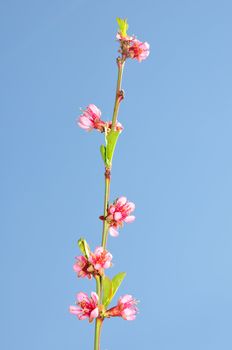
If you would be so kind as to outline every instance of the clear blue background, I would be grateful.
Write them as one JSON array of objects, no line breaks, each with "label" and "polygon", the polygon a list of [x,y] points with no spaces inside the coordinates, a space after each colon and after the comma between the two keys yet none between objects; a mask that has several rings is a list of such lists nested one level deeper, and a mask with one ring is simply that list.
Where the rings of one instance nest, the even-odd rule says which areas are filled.
[{"label": "clear blue background", "polygon": [[0,2],[1,88],[1,222],[1,332],[0,349],[8,350],[92,349],[93,325],[79,321],[68,312],[69,305],[74,303],[76,292],[94,290],[94,282],[77,279],[72,269],[75,256],[79,254],[76,243],[78,238],[84,235],[93,248],[100,242],[101,223],[97,216],[102,215],[103,197],[103,166],[99,153],[102,135],[95,133],[87,134],[75,125],[80,108],[94,102],[103,111],[103,119],[111,119],[115,89],[117,44],[115,40],[117,16],[128,17],[131,33],[151,44],[150,58],[140,64],[131,60],[126,65],[123,86],[127,95],[120,109],[120,120],[126,128],[120,138],[114,161],[111,200],[120,195],[125,195],[136,204],[136,222],[122,229],[118,239],[109,239],[109,248],[114,257],[114,266],[109,275],[126,270],[128,275],[121,289],[121,294],[130,293],[140,299],[140,314],[135,322],[127,322],[120,319],[106,320],[103,330],[101,350],[132,349],[185,350],[232,350],[232,222],[231,218],[232,178],[231,152],[232,146],[232,69],[231,22],[232,4],[230,0],[211,1],[207,0],[79,1],[23,1],[10,0]]}]

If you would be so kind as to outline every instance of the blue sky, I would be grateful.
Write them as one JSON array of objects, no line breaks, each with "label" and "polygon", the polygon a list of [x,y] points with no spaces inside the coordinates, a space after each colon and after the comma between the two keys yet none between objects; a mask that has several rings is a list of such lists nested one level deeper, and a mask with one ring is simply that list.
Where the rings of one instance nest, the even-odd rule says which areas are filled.
[{"label": "blue sky", "polygon": [[0,107],[1,197],[1,274],[2,278],[1,299],[1,350],[92,349],[93,326],[79,321],[68,313],[68,306],[74,303],[76,292],[94,290],[94,283],[77,279],[72,269],[74,258],[78,253],[76,241],[84,235],[93,248],[100,243],[101,223],[97,216],[102,215],[103,197],[103,167],[99,152],[102,135],[95,133],[87,134],[75,125],[80,108],[94,102],[102,111],[104,119],[111,119],[115,89],[117,44],[115,40],[117,16],[129,18],[130,33],[151,44],[150,58],[141,63],[131,61],[126,64],[123,84],[125,99],[121,106],[119,118],[125,128],[120,138],[114,160],[111,199],[123,194],[136,203],[136,222],[125,226],[118,238],[109,240],[109,249],[114,257],[114,268],[109,272],[111,276],[122,270],[128,273],[119,294],[131,293],[140,300],[140,314],[135,322],[127,322],[120,319],[106,320],[102,336],[102,350],[126,349],[191,350],[232,350],[231,326],[232,322],[232,222],[231,218],[232,178],[231,152],[232,144],[232,104],[231,100],[232,78],[231,15],[232,5],[230,1],[187,0],[167,1],[156,0],[132,1],[20,1],[10,0],[0,3],[0,31],[1,53],[0,77],[1,101]]}]

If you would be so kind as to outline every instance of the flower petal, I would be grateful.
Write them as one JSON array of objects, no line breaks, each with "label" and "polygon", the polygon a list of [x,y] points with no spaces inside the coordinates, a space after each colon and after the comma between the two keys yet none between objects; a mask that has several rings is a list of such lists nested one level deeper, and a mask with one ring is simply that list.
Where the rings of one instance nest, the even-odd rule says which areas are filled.
[{"label": "flower petal", "polygon": [[132,202],[128,202],[126,206],[127,210],[129,210],[131,212],[135,210],[135,204]]},{"label": "flower petal", "polygon": [[122,214],[119,212],[115,212],[114,215],[114,220],[118,221],[122,218]]},{"label": "flower petal", "polygon": [[127,216],[124,220],[125,223],[130,223],[134,221],[135,220],[135,216],[131,215],[129,216]]},{"label": "flower petal", "polygon": [[90,322],[92,322],[94,318],[97,318],[99,314],[99,310],[97,306],[90,314],[89,321]]},{"label": "flower petal", "polygon": [[83,129],[88,130],[90,130],[93,129],[88,126],[83,125],[81,122],[78,122],[78,125]]},{"label": "flower petal", "polygon": [[79,315],[80,313],[81,312],[82,312],[80,308],[76,306],[70,306],[69,308],[69,312],[75,315]]},{"label": "flower petal", "polygon": [[110,227],[109,232],[112,237],[117,237],[119,235],[118,231],[113,227]]},{"label": "flower petal", "polygon": [[130,295],[126,294],[126,295],[120,297],[119,299],[119,303],[123,303],[123,304],[133,300],[133,299],[132,295]]},{"label": "flower petal", "polygon": [[95,292],[91,292],[91,296],[96,306],[98,303],[99,297],[98,296]]},{"label": "flower petal", "polygon": [[104,248],[100,246],[101,247],[96,247],[95,251],[94,252],[95,255],[100,255],[104,250]]},{"label": "flower petal", "polygon": [[89,127],[93,127],[93,123],[92,120],[91,120],[88,118],[84,116],[81,116],[79,120],[80,123],[85,126]]},{"label": "flower petal", "polygon": [[77,298],[78,302],[82,302],[83,300],[87,302],[89,301],[89,298],[87,294],[85,293],[81,292],[77,294]]},{"label": "flower petal", "polygon": [[118,198],[117,203],[117,204],[121,206],[125,204],[126,204],[127,200],[128,199],[124,196],[122,196]]},{"label": "flower petal", "polygon": [[93,104],[91,104],[86,108],[89,108],[90,109],[92,113],[96,115],[96,117],[100,118],[101,116],[101,112],[99,108]]},{"label": "flower petal", "polygon": [[83,314],[79,314],[78,316],[79,320],[83,320],[89,317],[87,316],[89,315]]}]

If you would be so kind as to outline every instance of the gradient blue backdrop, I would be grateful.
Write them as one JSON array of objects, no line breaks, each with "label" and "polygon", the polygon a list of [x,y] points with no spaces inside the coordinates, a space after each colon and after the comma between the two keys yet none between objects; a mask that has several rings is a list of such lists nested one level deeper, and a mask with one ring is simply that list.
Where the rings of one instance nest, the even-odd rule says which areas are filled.
[{"label": "gradient blue backdrop", "polygon": [[99,244],[103,198],[103,166],[99,153],[102,135],[95,133],[87,134],[74,124],[80,108],[92,103],[102,108],[104,119],[109,119],[112,114],[116,77],[116,16],[128,17],[131,33],[151,44],[151,56],[141,64],[133,61],[127,62],[123,84],[127,96],[120,109],[120,120],[125,126],[114,161],[111,199],[123,194],[136,203],[136,221],[122,230],[118,239],[110,239],[109,248],[114,256],[114,266],[110,275],[126,270],[128,274],[120,293],[131,293],[141,300],[139,316],[135,322],[126,322],[119,318],[105,322],[102,339],[102,350],[131,349],[183,350],[232,350],[232,222],[231,218],[232,176],[231,154],[232,146],[232,71],[231,22],[232,4],[230,0],[214,0],[74,1],[25,1],[8,0],[0,2],[1,82],[1,222],[1,332],[0,349],[8,350],[92,349],[93,325],[79,321],[68,312],[69,305],[74,303],[76,292],[83,290],[89,292],[94,289],[94,283],[77,279],[72,269],[74,256],[78,254],[77,239],[83,234],[93,247]]}]

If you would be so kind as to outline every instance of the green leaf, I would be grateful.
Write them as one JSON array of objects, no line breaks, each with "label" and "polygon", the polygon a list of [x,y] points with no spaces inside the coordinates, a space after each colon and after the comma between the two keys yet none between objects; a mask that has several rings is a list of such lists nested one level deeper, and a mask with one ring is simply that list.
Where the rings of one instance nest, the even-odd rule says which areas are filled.
[{"label": "green leaf", "polygon": [[106,162],[106,147],[103,145],[100,146],[100,151],[102,158],[105,164]]},{"label": "green leaf", "polygon": [[124,19],[118,18],[116,19],[119,27],[119,31],[124,38],[127,34],[127,31],[129,26],[127,22],[127,19]]},{"label": "green leaf", "polygon": [[102,283],[103,289],[103,297],[102,302],[105,307],[107,307],[112,299],[112,282],[109,277],[105,276],[104,275],[103,281],[103,285]]},{"label": "green leaf", "polygon": [[126,275],[126,273],[125,272],[121,272],[119,273],[113,277],[112,282],[112,296],[111,300],[112,300],[121,284],[124,279]]},{"label": "green leaf", "polygon": [[90,252],[90,248],[85,239],[84,238],[81,238],[78,240],[78,244],[79,248],[83,254],[86,258],[89,258]]},{"label": "green leaf", "polygon": [[122,282],[126,275],[126,273],[125,272],[121,272],[114,276],[114,277],[111,281],[110,278],[106,276],[104,276],[103,281],[103,298],[102,302],[105,307],[108,307],[115,295]]},{"label": "green leaf", "polygon": [[106,160],[106,164],[107,166],[111,166],[113,156],[117,141],[118,137],[120,133],[120,131],[112,130],[107,134],[106,139],[106,157],[105,155]]}]

